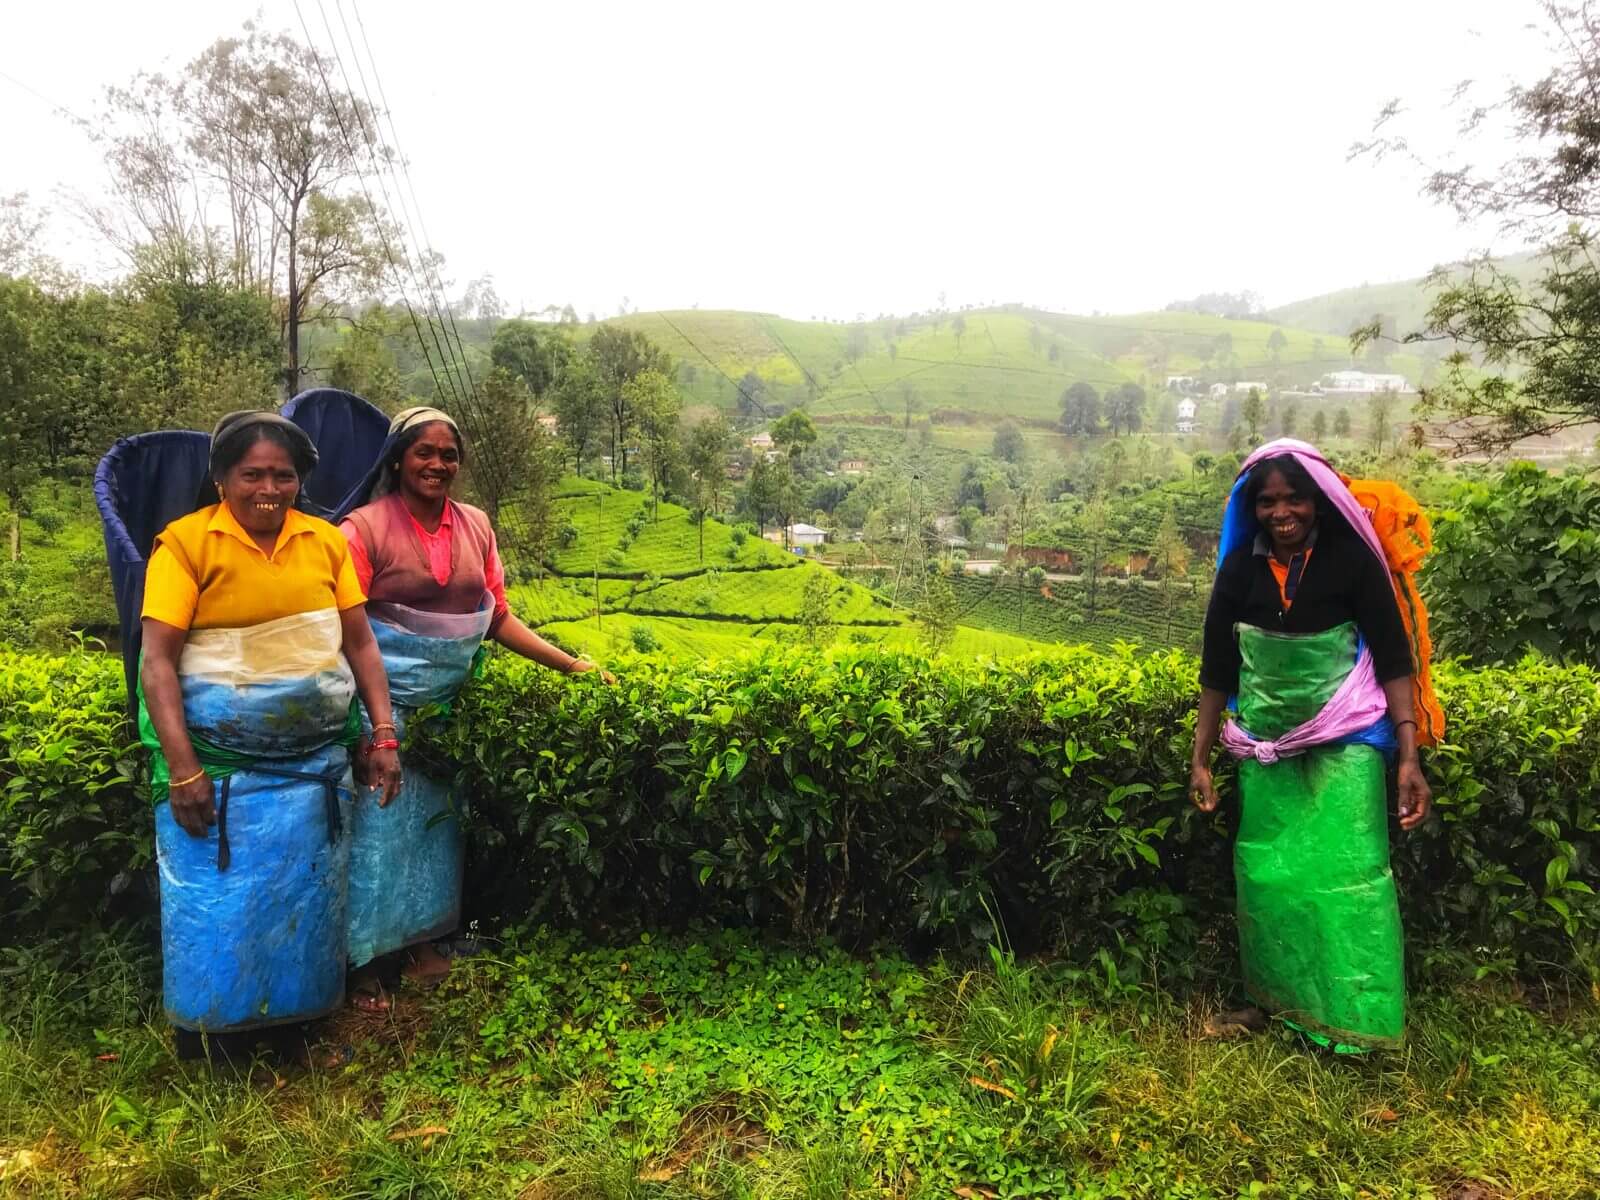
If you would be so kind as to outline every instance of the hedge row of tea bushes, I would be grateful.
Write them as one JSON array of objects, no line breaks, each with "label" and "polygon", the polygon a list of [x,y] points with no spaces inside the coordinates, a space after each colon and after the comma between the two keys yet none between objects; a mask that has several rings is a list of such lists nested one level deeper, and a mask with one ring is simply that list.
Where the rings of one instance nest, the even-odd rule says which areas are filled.
[{"label": "hedge row of tea bushes", "polygon": [[[1086,955],[1108,946],[1118,959],[1171,970],[1217,939],[1230,903],[1229,809],[1204,818],[1185,799],[1196,663],[1178,652],[1139,657],[1071,649],[1003,663],[939,661],[867,648],[823,654],[796,649],[704,664],[631,661],[614,689],[589,676],[571,680],[502,656],[407,753],[458,775],[475,804],[474,866],[468,877],[482,910],[600,926],[681,921],[754,922],[795,934],[936,944],[986,936],[998,920],[1019,947],[1051,945]],[[1600,680],[1592,670],[1531,661],[1507,670],[1439,671],[1452,738],[1429,758],[1439,812],[1418,834],[1397,836],[1395,856],[1411,936],[1524,966],[1575,965],[1600,979]],[[82,919],[149,860],[148,815],[124,725],[119,664],[87,655],[47,658],[0,653],[0,901],[30,922]]]}]

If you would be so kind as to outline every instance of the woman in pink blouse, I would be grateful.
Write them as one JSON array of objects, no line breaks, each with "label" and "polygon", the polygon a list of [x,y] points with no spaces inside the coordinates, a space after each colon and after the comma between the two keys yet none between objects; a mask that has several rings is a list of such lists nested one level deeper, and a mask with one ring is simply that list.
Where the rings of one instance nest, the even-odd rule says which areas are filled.
[{"label": "woman in pink blouse", "polygon": [[[380,748],[398,742],[407,719],[426,704],[448,703],[465,681],[484,637],[547,667],[569,674],[596,669],[540,637],[508,609],[503,568],[490,522],[483,510],[450,499],[450,492],[466,453],[457,423],[441,410],[416,406],[396,415],[364,504],[348,514],[340,526],[349,543],[353,568],[368,598],[368,614],[383,653],[394,705],[394,725],[369,728],[369,745]],[[457,805],[448,785],[411,769],[399,794],[387,806],[376,800],[356,805],[351,861],[350,924],[351,990],[356,1006],[377,1011],[388,1007],[380,966],[387,957],[405,951],[404,973],[423,982],[443,977],[450,965],[432,943],[453,931],[459,922],[464,849]]]}]

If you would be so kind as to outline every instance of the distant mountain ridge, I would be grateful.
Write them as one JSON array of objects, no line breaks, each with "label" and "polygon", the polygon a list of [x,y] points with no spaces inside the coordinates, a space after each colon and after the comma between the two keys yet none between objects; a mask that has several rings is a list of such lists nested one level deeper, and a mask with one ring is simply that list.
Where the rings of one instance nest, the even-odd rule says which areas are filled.
[{"label": "distant mountain ridge", "polygon": [[[1399,336],[1421,328],[1434,293],[1425,275],[1395,282],[1360,285],[1302,299],[1270,310],[1265,318],[1273,322],[1345,337],[1356,327],[1368,323],[1376,316],[1388,317],[1395,332]],[[1541,269],[1540,257],[1534,252],[1495,259],[1496,263],[1514,277],[1525,282],[1538,277]]]}]

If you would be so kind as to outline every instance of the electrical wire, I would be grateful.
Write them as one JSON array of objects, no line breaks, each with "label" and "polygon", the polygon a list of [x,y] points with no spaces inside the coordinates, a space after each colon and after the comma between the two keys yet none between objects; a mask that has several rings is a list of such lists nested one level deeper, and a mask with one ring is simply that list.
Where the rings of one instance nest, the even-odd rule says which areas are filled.
[{"label": "electrical wire", "polygon": [[[444,388],[430,356],[415,312],[405,291],[403,278],[400,274],[386,233],[379,220],[380,243],[395,278],[402,302],[409,316],[441,402],[445,402]],[[295,9],[324,86],[330,107],[352,160],[356,157],[353,145],[320,57],[315,51],[313,42],[298,0],[295,0]],[[376,209],[358,166],[356,173],[368,206]]]}]

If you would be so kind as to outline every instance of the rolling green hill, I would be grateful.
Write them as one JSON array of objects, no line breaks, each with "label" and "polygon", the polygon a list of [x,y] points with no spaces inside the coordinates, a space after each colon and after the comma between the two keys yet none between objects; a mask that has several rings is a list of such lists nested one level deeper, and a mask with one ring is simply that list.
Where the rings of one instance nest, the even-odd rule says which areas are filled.
[{"label": "rolling green hill", "polygon": [[[1164,312],[1088,318],[1009,306],[999,309],[842,323],[796,321],[759,313],[699,310],[632,314],[608,322],[639,330],[666,349],[679,364],[678,382],[691,405],[739,411],[737,382],[752,371],[763,381],[757,407],[747,414],[759,420],[765,411],[803,407],[821,422],[890,426],[927,417],[943,428],[991,428],[1005,417],[1045,426],[1058,419],[1061,394],[1074,382],[1087,381],[1102,392],[1132,380],[1158,391],[1169,374],[1192,374],[1214,379],[1258,378],[1274,386],[1306,386],[1325,373],[1352,365],[1343,336],[1269,321],[1240,321],[1198,314]],[[1424,363],[1414,355],[1393,354],[1388,368],[1420,378]]]},{"label": "rolling green hill", "polygon": [[[1300,300],[1272,310],[1270,320],[1343,337],[1358,325],[1368,322],[1377,314],[1390,318],[1397,335],[1420,329],[1433,294],[1425,276],[1395,282],[1360,285]],[[1522,254],[1499,260],[1501,267],[1514,277],[1525,282],[1538,277],[1542,265],[1535,254]]]},{"label": "rolling green hill", "polygon": [[[948,420],[1055,419],[1061,392],[1075,380],[1086,379],[1101,388],[1118,385],[1130,377],[1073,339],[1050,331],[1025,312],[992,311],[839,324],[795,321],[758,313],[684,311],[631,314],[614,322],[644,332],[680,361],[679,382],[695,403],[733,409],[738,400],[734,382],[753,370],[765,383],[764,401],[787,408],[804,407],[819,419],[858,418],[886,422],[903,420],[907,412]],[[959,315],[966,326],[958,336],[955,316]]]},{"label": "rolling green hill", "polygon": [[[546,564],[552,573],[536,581],[523,571],[524,582],[510,589],[513,608],[528,622],[563,645],[603,659],[641,648],[700,658],[745,652],[761,642],[803,639],[805,594],[821,581],[830,626],[829,642],[917,646],[923,637],[912,610],[889,603],[883,569],[844,576],[712,520],[706,523],[706,560],[700,561],[687,512],[662,503],[658,520],[650,520],[647,497],[586,480],[563,480],[556,504],[558,520],[569,522],[576,536]],[[1182,581],[1170,593],[1142,581],[1105,580],[1091,600],[1083,580],[1057,580],[1040,589],[1026,589],[1015,575],[1000,585],[980,577],[954,577],[959,622],[949,653],[995,657],[1027,652],[1047,642],[1105,645],[1127,640],[1151,647],[1194,644],[1206,591],[1199,579]]]},{"label": "rolling green hill", "polygon": [[[763,642],[803,637],[802,612],[808,585],[821,580],[832,640],[910,647],[923,637],[908,609],[891,606],[865,587],[740,530],[709,520],[705,523],[705,559],[700,556],[699,533],[686,510],[664,502],[653,516],[647,496],[569,477],[558,489],[555,518],[569,529],[567,541],[545,563],[551,574],[537,580],[527,571],[509,593],[513,608],[529,623],[567,647],[604,659],[639,648],[704,659],[743,652]],[[1039,643],[1003,631],[962,626],[951,641],[951,654],[1002,656],[1036,649]]]}]

